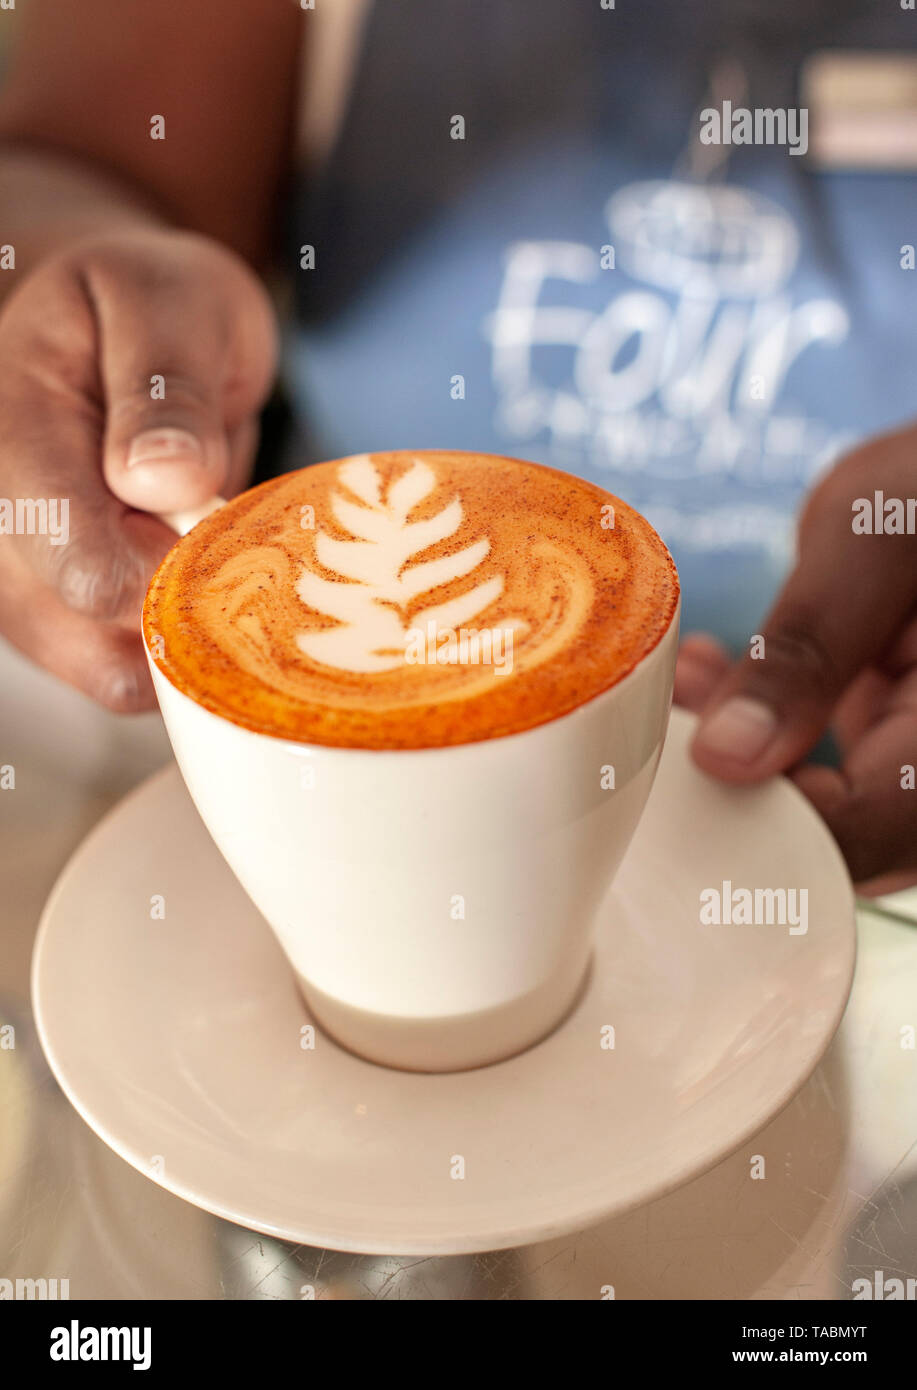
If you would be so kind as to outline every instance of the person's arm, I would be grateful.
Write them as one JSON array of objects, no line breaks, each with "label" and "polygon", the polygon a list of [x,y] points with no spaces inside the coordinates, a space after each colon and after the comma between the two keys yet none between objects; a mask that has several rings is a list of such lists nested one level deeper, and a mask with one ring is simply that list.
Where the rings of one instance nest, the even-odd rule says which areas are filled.
[{"label": "person's arm", "polygon": [[[289,150],[301,12],[288,0],[32,0],[23,10],[13,65],[0,95],[0,246],[14,248],[15,269],[0,271],[0,499],[44,499],[68,518],[56,535],[32,528],[0,533],[0,632],[33,659],[113,710],[150,708],[155,703],[139,634],[139,608],[152,571],[175,537],[155,513],[183,510],[246,485],[257,441],[259,413],[274,380],[277,344],[271,299],[254,271],[265,259]],[[161,117],[165,139],[152,139]]]},{"label": "person's arm", "polygon": [[30,0],[17,19],[12,65],[0,92],[0,242],[16,249],[16,270],[0,276],[0,293],[7,292],[45,257],[82,236],[156,221],[212,236],[260,267],[269,253],[278,195],[287,171],[292,136],[302,12],[289,0],[172,0]]}]

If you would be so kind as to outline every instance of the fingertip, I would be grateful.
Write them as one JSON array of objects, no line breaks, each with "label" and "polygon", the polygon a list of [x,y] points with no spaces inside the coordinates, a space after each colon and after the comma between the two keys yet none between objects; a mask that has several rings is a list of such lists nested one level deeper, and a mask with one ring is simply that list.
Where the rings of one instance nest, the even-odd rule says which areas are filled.
[{"label": "fingertip", "polygon": [[729,655],[724,645],[710,633],[703,631],[693,631],[682,635],[680,642],[680,652],[695,659],[711,662],[722,663],[729,663]]},{"label": "fingertip", "polygon": [[147,672],[125,667],[105,673],[91,693],[93,698],[112,713],[121,714],[136,714],[148,712],[154,709],[157,705],[154,688]]},{"label": "fingertip", "polygon": [[731,662],[726,650],[717,640],[707,633],[690,633],[683,638],[679,647],[675,674],[674,699],[677,704],[699,714],[713,696],[719,683],[730,668]]},{"label": "fingertip", "polygon": [[824,818],[829,818],[848,798],[848,787],[843,774],[837,769],[815,764],[805,764],[790,774],[790,779]]},{"label": "fingertip", "polygon": [[711,774],[728,780],[743,781],[756,780],[777,770],[773,763],[773,754],[780,726],[775,711],[758,699],[743,695],[731,695],[703,718],[691,744],[691,754],[697,764]]},{"label": "fingertip", "polygon": [[676,663],[674,683],[674,699],[677,704],[694,712],[700,713],[715,691],[724,672],[723,668],[696,657],[691,653],[680,653]]},{"label": "fingertip", "polygon": [[119,714],[133,714],[147,712],[157,707],[155,692],[144,651],[137,637],[119,633],[112,642],[109,638],[93,663],[85,667],[83,678],[78,682],[89,697],[110,711]]},{"label": "fingertip", "polygon": [[68,612],[96,622],[136,627],[147,587],[156,568],[175,541],[175,534],[157,517],[132,508],[119,516],[116,505],[112,503],[104,518],[98,521],[94,530],[83,524],[65,548],[46,547],[42,553],[41,577]]},{"label": "fingertip", "polygon": [[222,491],[228,468],[229,454],[227,441],[221,436],[206,438],[186,430],[169,427],[142,431],[130,441],[127,447],[107,451],[105,462],[105,479],[113,494],[130,507],[154,513],[173,512],[198,506]]},{"label": "fingertip", "polygon": [[917,868],[880,874],[855,881],[856,892],[862,897],[874,899],[887,897],[917,885]]}]

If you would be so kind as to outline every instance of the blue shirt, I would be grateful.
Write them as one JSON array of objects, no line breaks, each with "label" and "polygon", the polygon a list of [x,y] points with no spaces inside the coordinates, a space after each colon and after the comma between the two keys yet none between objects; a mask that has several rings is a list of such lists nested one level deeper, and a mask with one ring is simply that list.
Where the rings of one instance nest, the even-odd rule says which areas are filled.
[{"label": "blue shirt", "polygon": [[[829,173],[777,146],[734,146],[706,176],[698,164],[697,131],[718,52],[739,53],[747,106],[798,107],[800,63],[816,48],[915,48],[917,15],[870,16],[862,4],[756,6],[755,0],[692,7],[664,0],[603,10],[597,0],[377,0],[366,26],[345,120],[322,177],[299,192],[289,224],[291,254],[314,244],[316,268],[298,273],[298,317],[286,343],[288,375],[307,436],[309,461],[376,449],[451,447],[515,455],[572,471],[618,494],[647,515],[673,551],[684,587],[684,629],[704,627],[736,646],[746,645],[787,570],[799,501],[821,471],[857,439],[909,419],[917,396],[917,321],[914,282],[900,264],[900,246],[917,240],[917,183],[912,173]],[[455,115],[464,116],[465,140],[449,137]],[[772,7],[778,18],[770,31],[760,27]]]}]

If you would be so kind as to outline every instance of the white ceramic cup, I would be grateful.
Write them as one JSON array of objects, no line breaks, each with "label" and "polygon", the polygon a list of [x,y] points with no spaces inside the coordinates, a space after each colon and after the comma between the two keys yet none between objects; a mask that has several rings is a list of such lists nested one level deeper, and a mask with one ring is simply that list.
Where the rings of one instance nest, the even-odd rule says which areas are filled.
[{"label": "white ceramic cup", "polygon": [[153,682],[178,765],[201,817],[238,880],[273,929],[291,964],[311,1014],[340,1044],[377,1063],[424,1072],[460,1070],[505,1059],[548,1035],[569,1012],[587,976],[598,908],[619,866],[646,803],[663,745],[671,702],[679,617],[679,610],[656,647],[620,682],[568,714],[521,733],[441,749],[374,751],[299,743],[247,730],[205,709],[173,685],[150,659]]}]

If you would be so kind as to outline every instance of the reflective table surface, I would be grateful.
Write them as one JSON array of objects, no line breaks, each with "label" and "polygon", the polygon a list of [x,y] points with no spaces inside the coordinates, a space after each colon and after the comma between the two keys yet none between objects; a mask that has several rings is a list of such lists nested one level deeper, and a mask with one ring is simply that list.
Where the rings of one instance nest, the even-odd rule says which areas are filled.
[{"label": "reflective table surface", "polygon": [[[13,767],[16,786],[0,791],[0,1279],[68,1279],[71,1299],[594,1299],[611,1285],[617,1299],[850,1299],[856,1278],[917,1278],[917,1051],[907,1046],[908,1028],[917,1029],[917,893],[899,895],[858,913],[858,970],[845,1019],[825,1059],[791,1104],[748,1144],[708,1173],[658,1201],[575,1235],[515,1250],[442,1258],[357,1256],[282,1243],[215,1218],[168,1193],[112,1153],[71,1109],[49,1072],[34,1034],[29,1001],[29,966],[33,938],[45,899],[70,853],[108,808],[171,755],[158,716],[122,719],[106,714],[0,645],[0,766]],[[756,1155],[765,1157],[765,1179],[751,1180]]]}]

